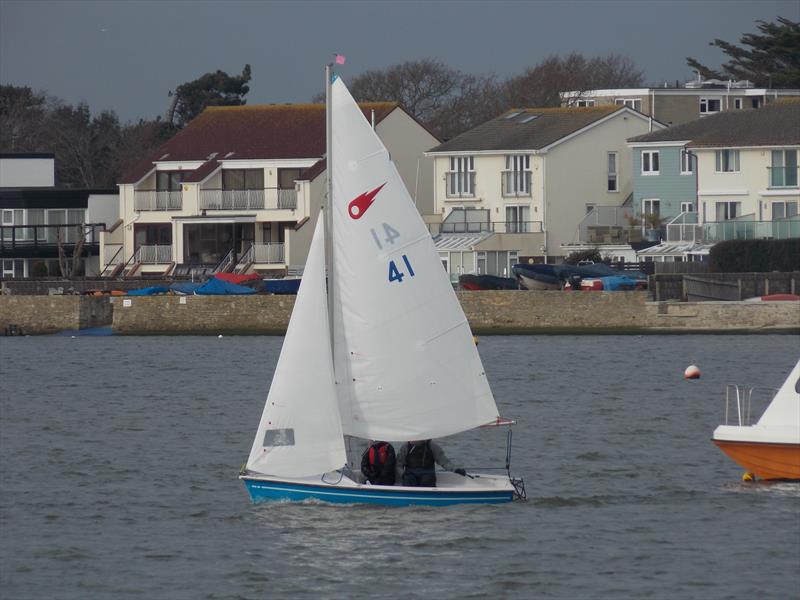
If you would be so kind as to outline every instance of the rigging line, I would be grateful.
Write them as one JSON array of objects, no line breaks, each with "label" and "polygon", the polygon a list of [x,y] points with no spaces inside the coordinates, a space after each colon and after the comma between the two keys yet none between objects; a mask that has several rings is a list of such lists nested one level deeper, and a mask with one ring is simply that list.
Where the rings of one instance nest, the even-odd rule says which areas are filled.
[{"label": "rigging line", "polygon": [[385,252],[379,255],[382,259],[387,257],[391,255],[400,253],[408,248],[413,246],[420,242],[423,242],[427,240],[431,240],[431,237],[429,233],[425,232],[425,233],[403,244],[396,247],[392,247],[390,251]]},{"label": "rigging line", "polygon": [[452,331],[468,323],[466,318],[460,320],[450,327],[442,331],[436,335],[423,342],[423,346],[429,344],[446,335]]}]

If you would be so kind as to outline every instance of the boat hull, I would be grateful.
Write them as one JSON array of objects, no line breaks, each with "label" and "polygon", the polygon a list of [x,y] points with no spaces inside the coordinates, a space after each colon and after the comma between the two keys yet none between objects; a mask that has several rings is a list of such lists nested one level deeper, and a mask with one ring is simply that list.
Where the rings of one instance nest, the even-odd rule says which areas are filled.
[{"label": "boat hull", "polygon": [[761,479],[769,480],[782,479],[800,480],[800,444],[789,444],[743,441],[732,441],[713,439],[714,443],[732,460]]},{"label": "boat hull", "polygon": [[481,489],[412,488],[400,486],[375,486],[356,484],[349,485],[318,483],[320,484],[241,476],[253,502],[258,503],[278,501],[299,501],[314,500],[340,504],[371,504],[391,506],[410,506],[414,505],[433,506],[444,506],[460,504],[495,504],[511,502],[514,497],[513,487],[489,487]]}]

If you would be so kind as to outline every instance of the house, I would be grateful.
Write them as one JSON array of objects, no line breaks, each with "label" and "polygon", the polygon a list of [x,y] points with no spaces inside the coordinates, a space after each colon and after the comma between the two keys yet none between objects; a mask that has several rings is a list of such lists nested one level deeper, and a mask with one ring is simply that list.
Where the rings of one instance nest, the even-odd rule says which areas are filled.
[{"label": "house", "polygon": [[[634,176],[634,208],[640,213],[654,213],[660,215],[665,226],[665,243],[684,243],[712,245],[722,240],[800,237],[798,170],[798,152],[800,145],[800,101],[783,101],[758,109],[726,112],[630,139]],[[648,249],[649,255],[658,255],[659,248]],[[672,256],[680,256],[673,247]]]},{"label": "house", "polygon": [[[76,275],[94,276],[100,271],[99,240],[103,231],[118,219],[118,195],[115,189],[68,189],[55,187],[55,155],[51,153],[26,153],[22,154],[0,154],[0,278],[24,278],[42,276],[63,276],[59,260],[59,247],[68,260],[65,268],[71,268],[74,253],[79,250]],[[76,244],[83,237],[82,244]]]},{"label": "house", "polygon": [[[106,275],[187,274],[196,270],[250,272],[278,275],[305,264],[315,218],[324,199],[325,109],[321,104],[209,107],[172,138],[126,173],[120,182],[120,211],[124,225],[102,238]],[[405,183],[422,212],[432,212],[432,182],[422,152],[439,141],[396,103],[367,103],[360,105],[394,159]]]},{"label": "house", "polygon": [[521,260],[557,262],[572,251],[568,245],[576,240],[580,222],[597,205],[622,207],[631,194],[630,150],[626,143],[627,138],[650,131],[651,119],[624,105],[587,108],[513,109],[430,150],[427,155],[434,158],[435,210],[443,218],[434,238],[443,261],[454,278],[461,273],[509,274],[511,265]]},{"label": "house", "polygon": [[591,106],[622,105],[630,107],[669,126],[677,125],[725,111],[734,111],[761,107],[782,99],[791,98],[800,98],[800,89],[786,89],[756,88],[750,81],[723,81],[714,79],[704,80],[700,78],[681,85],[657,87],[622,89],[600,89],[584,91],[569,91],[561,93],[562,106]]}]

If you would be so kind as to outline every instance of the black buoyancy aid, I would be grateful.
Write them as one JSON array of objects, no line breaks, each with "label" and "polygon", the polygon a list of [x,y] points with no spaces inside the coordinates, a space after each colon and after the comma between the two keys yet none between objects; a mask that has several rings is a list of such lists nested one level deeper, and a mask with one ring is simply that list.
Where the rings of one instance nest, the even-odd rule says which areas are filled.
[{"label": "black buoyancy aid", "polygon": [[426,440],[423,444],[413,445],[409,444],[409,448],[406,457],[405,465],[406,469],[423,470],[435,470],[435,460],[430,445],[430,440]]}]

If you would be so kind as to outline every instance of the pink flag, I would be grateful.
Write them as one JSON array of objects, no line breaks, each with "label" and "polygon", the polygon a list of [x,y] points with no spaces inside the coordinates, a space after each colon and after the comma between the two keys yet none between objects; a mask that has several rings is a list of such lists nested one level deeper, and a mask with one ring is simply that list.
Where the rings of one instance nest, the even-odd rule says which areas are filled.
[{"label": "pink flag", "polygon": [[336,64],[342,65],[345,64],[346,59],[344,55],[336,54],[335,56],[335,60]]}]

